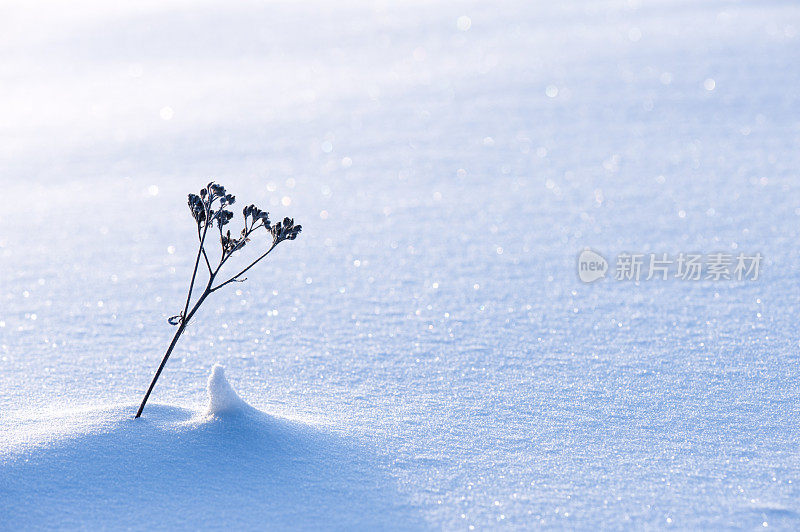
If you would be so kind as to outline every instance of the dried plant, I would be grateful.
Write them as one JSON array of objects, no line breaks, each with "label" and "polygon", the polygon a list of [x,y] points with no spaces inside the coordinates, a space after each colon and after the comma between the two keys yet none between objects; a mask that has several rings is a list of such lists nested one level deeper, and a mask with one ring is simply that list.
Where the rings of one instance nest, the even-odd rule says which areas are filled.
[{"label": "dried plant", "polygon": [[[278,244],[286,240],[294,240],[302,230],[302,226],[294,224],[293,219],[287,218],[274,224],[270,222],[268,213],[251,204],[243,209],[244,227],[238,235],[233,235],[225,227],[232,219],[234,215],[229,209],[235,202],[235,196],[228,194],[223,186],[212,182],[198,194],[188,194],[188,204],[192,215],[196,223],[199,246],[186,301],[183,310],[178,314],[167,319],[170,324],[178,327],[142,401],[135,417],[140,417],[147,401],[166,363],[179,339],[191,319],[208,296],[227,285],[236,282],[242,282],[247,279],[242,276],[268,255]],[[239,272],[223,281],[218,282],[217,278],[222,268],[234,254],[244,248],[254,234],[262,227],[266,233],[268,246],[266,251]],[[215,226],[218,230],[221,249],[218,263],[213,267],[206,246],[209,229],[213,231]],[[202,292],[192,306],[192,297],[201,261],[207,266],[208,280]]]}]

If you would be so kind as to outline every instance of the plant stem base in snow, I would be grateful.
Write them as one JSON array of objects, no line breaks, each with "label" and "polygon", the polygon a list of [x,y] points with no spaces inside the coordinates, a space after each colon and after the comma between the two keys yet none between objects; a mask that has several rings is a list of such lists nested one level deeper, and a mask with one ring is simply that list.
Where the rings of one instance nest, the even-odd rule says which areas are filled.
[{"label": "plant stem base in snow", "polygon": [[181,320],[179,327],[174,336],[155,374],[152,380],[135,416],[136,419],[140,417],[152,391],[170,356],[179,338],[184,331],[189,321],[193,316],[199,307],[212,291],[209,287],[213,281],[212,277],[207,288],[187,316]]},{"label": "plant stem base in snow", "polygon": [[152,380],[142,401],[134,418],[140,418],[146,403],[159,377],[162,372],[171,353],[180,335],[183,331],[184,327],[183,322],[176,333]]}]

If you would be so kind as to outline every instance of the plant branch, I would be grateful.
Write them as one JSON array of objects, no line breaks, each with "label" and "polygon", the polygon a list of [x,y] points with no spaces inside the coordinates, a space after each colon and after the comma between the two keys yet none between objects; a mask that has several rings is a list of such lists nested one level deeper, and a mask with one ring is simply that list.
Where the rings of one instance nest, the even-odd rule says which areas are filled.
[{"label": "plant branch", "polygon": [[203,245],[203,240],[200,229],[200,225],[198,223],[197,229],[198,235],[198,239],[201,245],[200,248],[206,265],[210,276],[213,272],[207,253]]},{"label": "plant branch", "polygon": [[[234,252],[240,250],[242,246],[225,255],[224,249],[219,265],[213,274],[216,275],[220,270],[227,260],[232,256]],[[246,229],[243,238],[246,240],[254,231],[260,227],[267,227],[262,224],[253,224],[248,231],[245,224]],[[268,253],[273,248],[271,248],[266,252]]]},{"label": "plant branch", "polygon": [[267,251],[255,260],[249,265],[226,281],[210,289],[211,292],[213,292],[232,282],[238,282],[238,278],[252,268],[256,264],[264,258],[276,247],[278,242],[276,240],[272,245]]},{"label": "plant branch", "polygon": [[208,269],[209,275],[213,275],[213,270],[206,252],[204,248],[201,248],[204,259]]},{"label": "plant branch", "polygon": [[193,288],[196,278],[197,271],[201,255],[204,251],[204,242],[207,231],[207,225],[205,225],[202,236],[200,242],[198,251],[194,267],[191,281],[184,309],[181,315],[181,321],[184,321],[188,308],[190,304]]}]

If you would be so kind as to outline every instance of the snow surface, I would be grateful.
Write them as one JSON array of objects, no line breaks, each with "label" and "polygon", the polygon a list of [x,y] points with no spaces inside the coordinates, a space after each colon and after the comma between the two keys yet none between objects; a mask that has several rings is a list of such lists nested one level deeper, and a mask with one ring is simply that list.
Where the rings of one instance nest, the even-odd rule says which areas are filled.
[{"label": "snow surface", "polygon": [[[799,528],[800,522],[799,382],[800,151],[800,8],[794,2],[628,1],[520,2],[240,2],[35,3],[12,0],[0,5],[0,407],[0,529],[162,527],[483,529],[496,527],[619,528]],[[184,199],[213,176],[239,197],[304,224],[299,240],[282,244],[246,281],[210,296],[174,352],[141,420],[131,419],[174,330],[165,320],[181,309],[194,257],[194,230]],[[621,252],[761,252],[766,259],[760,280],[752,282],[579,282],[574,261],[586,245],[610,258]],[[257,414],[204,416],[204,382],[218,361]]]},{"label": "snow surface", "polygon": [[11,530],[53,528],[114,528],[159,529],[167,527],[310,528],[323,522],[325,527],[346,528],[357,514],[359,526],[367,528],[419,528],[423,522],[416,513],[398,511],[397,496],[367,450],[306,424],[269,416],[245,404],[227,382],[221,366],[215,366],[208,382],[209,410],[204,416],[178,407],[151,405],[145,418],[132,419],[129,408],[117,407],[69,412],[52,418],[41,416],[20,425],[17,430],[48,435],[60,431],[57,439],[42,441],[22,451],[14,461],[4,463],[0,473],[4,498],[3,527]]}]

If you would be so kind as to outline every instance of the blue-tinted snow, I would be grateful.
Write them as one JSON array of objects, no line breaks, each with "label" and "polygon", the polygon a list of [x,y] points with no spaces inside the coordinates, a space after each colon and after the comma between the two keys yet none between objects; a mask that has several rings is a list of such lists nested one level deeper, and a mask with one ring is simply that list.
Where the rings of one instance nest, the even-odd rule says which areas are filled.
[{"label": "blue-tinted snow", "polygon": [[[116,462],[130,445],[149,472],[148,487],[169,497],[182,482],[215,483],[226,496],[176,525],[379,526],[384,516],[401,516],[410,527],[455,529],[498,526],[739,528],[800,526],[798,395],[800,220],[800,69],[800,8],[789,2],[607,2],[481,4],[475,2],[386,4],[243,3],[232,6],[144,3],[128,6],[7,3],[0,18],[0,179],[4,196],[0,228],[0,508],[16,507],[20,490],[42,495],[26,504],[63,510],[62,525],[109,525],[105,508],[58,490],[78,481],[127,513],[137,480]],[[181,309],[196,249],[185,197],[214,177],[245,203],[256,202],[277,218],[290,214],[305,227],[298,241],[285,243],[248,280],[210,298],[169,362],[139,428],[129,420],[174,330],[165,321]],[[749,282],[579,282],[574,261],[586,245],[610,258],[621,252],[760,252],[766,257],[760,280]],[[282,456],[268,444],[281,431],[262,423],[254,433],[218,420],[189,432],[181,423],[202,409],[206,376],[219,361],[242,396],[265,415],[291,419],[298,440],[321,452]],[[296,497],[258,498],[233,480],[239,469],[250,481],[280,459],[299,460],[298,475],[321,471],[318,484],[297,480],[289,467],[274,469]],[[223,468],[210,465],[227,447],[226,430],[243,435]],[[77,478],[67,461],[89,457],[102,461]],[[175,478],[158,480],[160,451],[176,469]],[[43,524],[27,511],[5,526]],[[101,479],[104,459],[118,480]],[[313,497],[321,501],[316,518],[308,509]],[[375,489],[370,495],[356,479],[365,477]],[[185,470],[199,459],[195,478]]]}]

